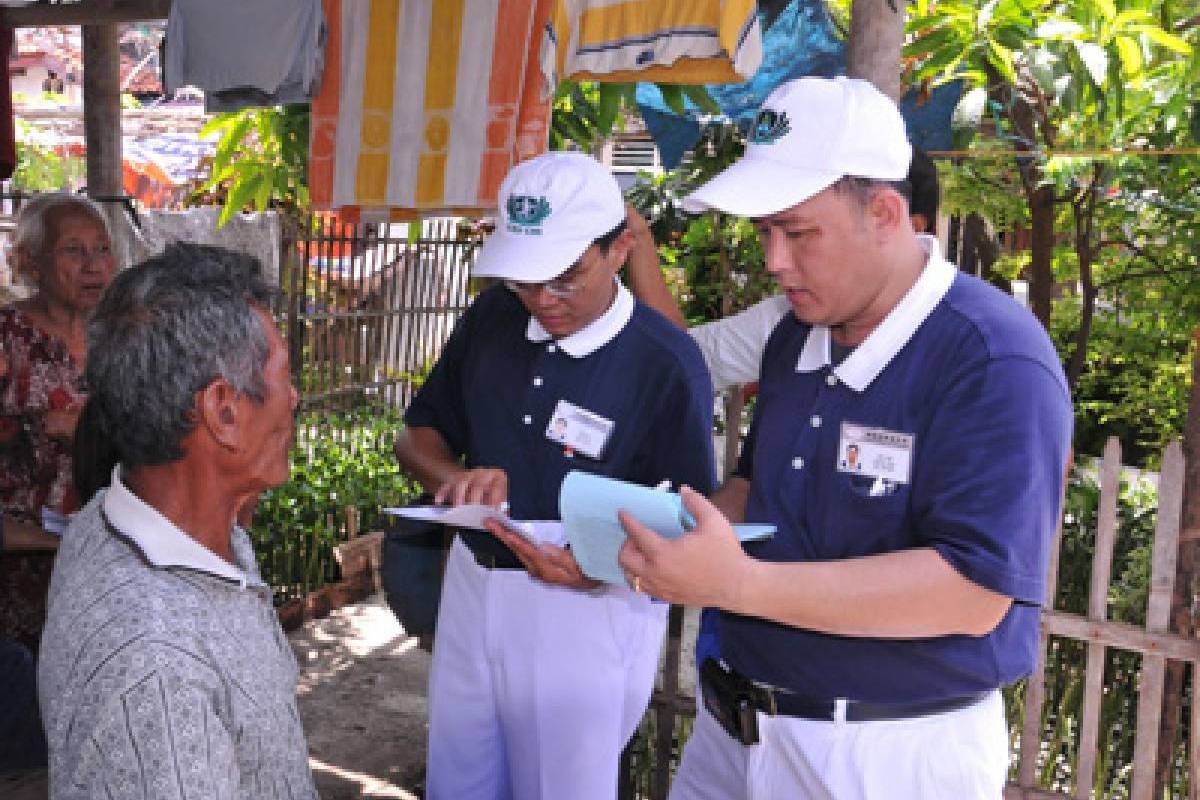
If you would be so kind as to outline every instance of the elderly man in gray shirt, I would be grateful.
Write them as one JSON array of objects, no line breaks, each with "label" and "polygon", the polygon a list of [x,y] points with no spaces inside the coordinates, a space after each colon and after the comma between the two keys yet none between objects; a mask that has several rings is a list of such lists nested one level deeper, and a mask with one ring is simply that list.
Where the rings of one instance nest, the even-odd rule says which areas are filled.
[{"label": "elderly man in gray shirt", "polygon": [[39,695],[49,743],[51,796],[55,800],[94,798],[303,798],[316,797],[294,695],[298,669],[273,610],[270,591],[260,578],[247,534],[234,523],[239,506],[287,478],[297,396],[290,380],[286,348],[266,308],[272,292],[261,279],[257,260],[217,248],[178,244],[113,280],[89,327],[88,385],[99,425],[121,459],[110,484],[79,513],[65,533],[53,575],[39,670]]}]

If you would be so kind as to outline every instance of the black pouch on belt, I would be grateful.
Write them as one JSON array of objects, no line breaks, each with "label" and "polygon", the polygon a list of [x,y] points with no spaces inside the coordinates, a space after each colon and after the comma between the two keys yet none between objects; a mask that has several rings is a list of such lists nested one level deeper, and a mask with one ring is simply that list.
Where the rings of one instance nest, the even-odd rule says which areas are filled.
[{"label": "black pouch on belt", "polygon": [[744,745],[757,744],[760,740],[756,712],[770,698],[764,698],[765,691],[744,677],[728,671],[716,659],[706,658],[700,669],[700,679],[703,701],[707,710],[733,739]]}]

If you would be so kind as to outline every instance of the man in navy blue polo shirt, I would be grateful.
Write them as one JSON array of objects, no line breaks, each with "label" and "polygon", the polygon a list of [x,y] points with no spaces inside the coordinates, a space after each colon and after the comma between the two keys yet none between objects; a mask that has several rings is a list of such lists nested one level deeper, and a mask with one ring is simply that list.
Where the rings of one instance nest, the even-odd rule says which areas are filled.
[{"label": "man in navy blue polo shirt", "polygon": [[[611,173],[587,156],[555,152],[514,167],[501,188],[499,224],[475,260],[474,274],[504,279],[478,296],[454,331],[433,371],[405,414],[407,425],[396,446],[398,459],[440,502],[507,504],[510,516],[524,520],[557,520],[559,486],[569,470],[588,471],[647,485],[666,481],[712,487],[712,388],[700,352],[684,332],[636,301],[615,277],[631,246],[620,191]],[[552,525],[538,528],[536,545],[497,526],[493,533],[459,532],[448,560],[436,631],[429,694],[428,798],[592,798],[610,800],[615,796],[620,752],[635,730],[650,697],[664,630],[666,606],[630,589],[587,581]]]},{"label": "man in navy blue polo shirt", "polygon": [[[770,270],[794,311],[774,329],[764,354],[755,416],[737,473],[709,502],[693,491],[683,494],[698,523],[695,531],[669,543],[623,515],[630,538],[620,557],[629,577],[654,596],[681,603],[720,607],[721,662],[702,666],[703,705],[673,788],[672,798],[1000,799],[1009,753],[1000,687],[1027,674],[1034,664],[1039,608],[1060,503],[1072,422],[1070,400],[1057,355],[1037,320],[1010,298],[945,262],[932,239],[915,235],[898,182],[904,179],[911,150],[894,103],[863,80],[806,78],[783,85],[763,104],[744,157],[687,199],[690,210],[713,207],[754,219]],[[773,522],[779,530],[772,539],[740,547],[727,521]]]}]

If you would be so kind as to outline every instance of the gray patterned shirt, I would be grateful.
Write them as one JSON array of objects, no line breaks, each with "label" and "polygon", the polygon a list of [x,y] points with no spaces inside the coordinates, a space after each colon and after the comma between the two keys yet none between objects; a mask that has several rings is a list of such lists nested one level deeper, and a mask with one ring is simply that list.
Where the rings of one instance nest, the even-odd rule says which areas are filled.
[{"label": "gray patterned shirt", "polygon": [[78,514],[64,534],[53,575],[39,665],[39,696],[49,744],[52,800],[127,798],[195,800],[317,798],[295,699],[297,668],[272,606],[270,589],[260,579],[249,540],[241,528],[234,528],[232,541],[236,567],[216,556],[131,493],[114,474],[113,483]]}]

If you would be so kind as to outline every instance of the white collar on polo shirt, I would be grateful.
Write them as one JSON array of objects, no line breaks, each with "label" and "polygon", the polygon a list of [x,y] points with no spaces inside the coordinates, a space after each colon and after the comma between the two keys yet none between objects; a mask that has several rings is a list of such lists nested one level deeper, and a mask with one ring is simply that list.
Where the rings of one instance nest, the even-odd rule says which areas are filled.
[{"label": "white collar on polo shirt", "polygon": [[[576,332],[560,339],[554,343],[569,355],[575,358],[582,358],[589,355],[606,344],[619,334],[631,319],[635,305],[633,297],[619,279],[614,279],[617,286],[616,297],[607,311],[595,320]],[[531,314],[525,335],[530,342],[544,342],[553,338]]]},{"label": "white collar on polo shirt", "polygon": [[[923,234],[917,236],[928,255],[927,263],[918,279],[900,301],[875,329],[833,372],[846,385],[858,392],[865,390],[903,347],[946,294],[955,279],[958,270],[941,256],[936,238]],[[815,325],[811,329],[803,347],[796,368],[798,372],[812,372],[831,364],[830,331],[827,326]]]},{"label": "white collar on polo shirt", "polygon": [[133,494],[120,479],[120,466],[114,468],[111,483],[102,501],[104,514],[109,524],[134,544],[152,566],[161,568],[170,567],[182,567],[192,569],[237,582],[244,587],[249,584],[258,585],[262,582],[238,566],[226,561],[185,533],[156,509]]}]

